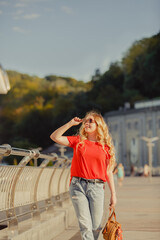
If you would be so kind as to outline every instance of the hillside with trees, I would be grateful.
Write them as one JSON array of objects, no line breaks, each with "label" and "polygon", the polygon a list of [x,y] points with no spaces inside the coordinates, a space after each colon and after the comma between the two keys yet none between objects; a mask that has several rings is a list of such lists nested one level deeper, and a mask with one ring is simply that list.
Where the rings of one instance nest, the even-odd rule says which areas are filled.
[{"label": "hillside with trees", "polygon": [[90,88],[90,83],[85,83],[71,78],[67,78],[55,76],[48,76],[45,78],[39,78],[35,76],[30,76],[26,74],[22,74],[14,71],[7,71],[10,80],[11,88],[7,95],[1,95],[0,98],[1,107],[0,110],[0,119],[1,123],[0,128],[1,135],[0,139],[1,143],[7,142],[14,146],[21,147],[33,147],[40,146],[45,147],[50,144],[49,133],[60,123],[62,118],[64,119],[68,114],[73,107],[74,109],[74,99],[76,95],[80,92],[87,92]]},{"label": "hillside with trees", "polygon": [[[134,42],[132,46],[127,51],[120,62],[111,63],[109,69],[102,74],[98,74],[98,78],[93,76],[91,81],[85,83],[72,78],[52,75],[41,78],[35,76],[31,76],[14,71],[7,71],[11,86],[11,89],[7,95],[0,95],[0,144],[7,143],[15,147],[27,148],[40,147],[45,148],[51,145],[52,141],[48,138],[51,132],[58,127],[75,116],[83,117],[86,112],[92,109],[98,110],[103,114],[109,111],[117,110],[124,105],[125,102],[130,102],[132,107],[135,101],[151,99],[160,97],[160,32],[157,35]],[[76,128],[70,130],[69,134],[75,134]]]},{"label": "hillside with trees", "polygon": [[160,32],[158,34],[150,38],[146,38],[139,41],[136,41],[126,53],[121,62],[116,62],[111,64],[108,70],[97,80],[93,82],[93,87],[89,92],[89,96],[90,100],[94,100],[98,104],[102,106],[102,113],[109,111],[117,109],[121,106],[123,106],[124,102],[130,102],[132,107],[135,101],[151,99],[155,98],[160,97]]}]

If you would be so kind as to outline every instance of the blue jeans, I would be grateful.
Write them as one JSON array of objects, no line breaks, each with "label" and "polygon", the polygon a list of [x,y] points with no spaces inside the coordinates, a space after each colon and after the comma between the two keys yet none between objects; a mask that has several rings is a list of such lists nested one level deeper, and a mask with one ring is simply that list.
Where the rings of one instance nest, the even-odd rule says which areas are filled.
[{"label": "blue jeans", "polygon": [[104,202],[104,184],[102,183],[91,183],[86,181],[82,178],[79,178],[73,177],[70,186],[70,194],[73,205],[78,219],[82,240],[97,240],[101,229],[101,223],[103,214]]}]

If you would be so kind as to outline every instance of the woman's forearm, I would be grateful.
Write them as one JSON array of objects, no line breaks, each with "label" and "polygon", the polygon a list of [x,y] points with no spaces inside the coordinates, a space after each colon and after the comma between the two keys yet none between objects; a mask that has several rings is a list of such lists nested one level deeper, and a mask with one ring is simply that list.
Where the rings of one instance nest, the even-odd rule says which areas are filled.
[{"label": "woman's forearm", "polygon": [[108,171],[107,173],[109,181],[108,182],[109,190],[110,188],[111,195],[116,194],[114,180],[112,171]]},{"label": "woman's forearm", "polygon": [[59,128],[53,132],[50,136],[51,139],[59,144],[66,145],[64,146],[69,146],[69,142],[66,136],[63,136],[63,135],[67,130],[73,126],[78,125],[82,122],[82,119],[81,119],[77,117],[74,118],[70,121]]},{"label": "woman's forearm", "polygon": [[110,206],[109,204],[110,208],[109,206],[110,209],[115,208],[116,203],[117,201],[115,189],[114,180],[113,176],[113,172],[111,170],[107,172],[109,180],[108,181],[108,185],[110,189],[111,194],[110,201]]},{"label": "woman's forearm", "polygon": [[50,136],[50,138],[54,141],[58,140],[67,130],[73,126],[73,125],[72,121],[69,121],[69,122],[65,124],[59,128],[54,131]]}]

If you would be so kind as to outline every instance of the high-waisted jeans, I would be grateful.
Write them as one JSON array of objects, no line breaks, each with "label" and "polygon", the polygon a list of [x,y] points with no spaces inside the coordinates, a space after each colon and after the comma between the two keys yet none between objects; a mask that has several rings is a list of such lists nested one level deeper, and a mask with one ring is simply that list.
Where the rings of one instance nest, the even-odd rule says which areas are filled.
[{"label": "high-waisted jeans", "polygon": [[102,183],[92,183],[88,182],[82,178],[79,178],[73,177],[70,186],[70,194],[71,198],[78,220],[79,223],[82,240],[97,240],[101,229],[101,223],[103,214],[104,202],[104,184]]}]

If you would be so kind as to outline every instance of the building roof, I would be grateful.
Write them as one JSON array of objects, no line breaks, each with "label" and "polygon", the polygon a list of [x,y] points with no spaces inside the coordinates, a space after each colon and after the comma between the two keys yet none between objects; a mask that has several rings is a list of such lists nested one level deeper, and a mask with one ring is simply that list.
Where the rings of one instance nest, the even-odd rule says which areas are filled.
[{"label": "building roof", "polygon": [[105,118],[109,117],[120,116],[124,115],[137,114],[144,112],[159,111],[160,111],[160,104],[158,107],[158,105],[156,106],[149,107],[135,108],[125,109],[125,108],[114,111],[112,111],[105,113],[104,117],[107,117]]}]

